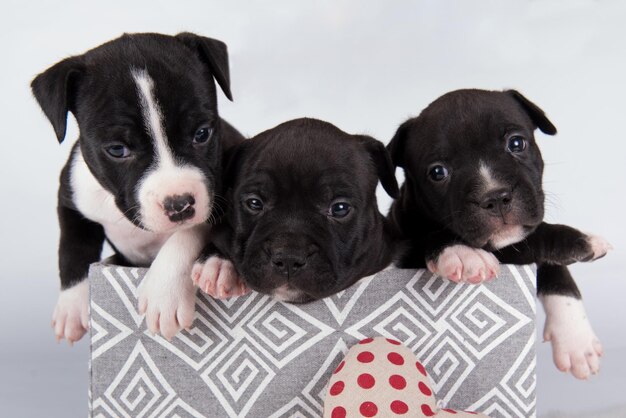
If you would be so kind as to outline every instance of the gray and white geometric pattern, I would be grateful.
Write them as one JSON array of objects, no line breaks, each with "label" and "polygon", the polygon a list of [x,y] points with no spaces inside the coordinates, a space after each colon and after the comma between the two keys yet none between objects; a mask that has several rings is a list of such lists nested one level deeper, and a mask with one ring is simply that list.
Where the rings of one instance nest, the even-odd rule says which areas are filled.
[{"label": "gray and white geometric pattern", "polygon": [[330,298],[305,305],[286,304],[256,293],[225,301],[214,300],[198,293],[195,320],[191,329],[180,333],[170,342],[148,333],[143,319],[137,312],[137,287],[146,270],[96,264],[90,270],[91,298],[91,417],[321,417],[326,383],[348,349],[362,338],[381,335],[401,341],[412,350],[429,370],[437,397],[446,406],[483,412],[493,417],[531,417],[535,415],[535,272],[529,266],[503,266],[499,278],[485,285],[459,285],[439,278],[424,270],[387,269]]}]

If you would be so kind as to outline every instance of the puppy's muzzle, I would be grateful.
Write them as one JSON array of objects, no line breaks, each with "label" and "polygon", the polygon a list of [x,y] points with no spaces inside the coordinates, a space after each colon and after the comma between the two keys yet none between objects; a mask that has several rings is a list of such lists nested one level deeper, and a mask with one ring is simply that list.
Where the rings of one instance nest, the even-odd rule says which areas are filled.
[{"label": "puppy's muzzle", "polygon": [[163,202],[163,206],[166,215],[172,223],[182,222],[193,217],[195,213],[194,204],[195,206],[195,198],[190,194],[185,194],[181,195],[175,195],[166,197]]},{"label": "puppy's muzzle", "polygon": [[478,206],[492,216],[503,217],[511,211],[513,198],[511,192],[506,189],[497,189],[484,194]]},{"label": "puppy's muzzle", "polygon": [[311,259],[320,249],[315,245],[306,243],[299,237],[293,237],[293,239],[282,239],[272,242],[270,241],[266,242],[265,249],[271,263],[271,266],[275,273],[286,278],[288,281],[309,268]]},{"label": "puppy's muzzle", "polygon": [[307,267],[307,261],[308,257],[303,253],[287,253],[279,252],[278,254],[274,254],[271,256],[271,260],[274,270],[278,273],[289,278],[293,276],[302,269]]}]

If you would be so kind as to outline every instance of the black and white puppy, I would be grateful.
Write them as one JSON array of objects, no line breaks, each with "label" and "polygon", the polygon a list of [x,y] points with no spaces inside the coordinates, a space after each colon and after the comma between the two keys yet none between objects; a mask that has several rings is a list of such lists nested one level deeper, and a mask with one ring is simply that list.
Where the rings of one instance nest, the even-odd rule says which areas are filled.
[{"label": "black and white puppy", "polygon": [[[268,130],[241,144],[229,160],[227,171],[229,208],[220,234],[215,230],[213,245],[209,253],[219,252],[231,261],[247,287],[288,302],[303,303],[337,293],[364,277],[380,271],[391,263],[395,244],[385,217],[378,210],[375,192],[379,178],[388,195],[397,196],[398,188],[391,159],[383,144],[369,136],[348,134],[329,123],[313,119],[297,119]],[[228,290],[237,287],[236,274],[225,274],[224,261],[221,268],[215,268],[216,256],[194,267],[194,280],[201,288],[211,290],[222,287]]]},{"label": "black and white puppy", "polygon": [[389,217],[397,230],[408,242],[409,250],[400,258],[399,267],[428,267],[431,271],[452,280],[476,283],[494,278],[498,271],[499,261],[517,264],[538,263],[538,293],[547,314],[544,338],[552,342],[554,361],[559,369],[571,372],[580,379],[598,371],[602,348],[587,319],[578,289],[565,265],[578,261],[589,261],[604,256],[611,246],[601,238],[587,235],[567,226],[544,223],[543,161],[533,133],[536,128],[549,135],[555,135],[556,129],[541,109],[514,90],[503,91],[459,90],[447,94],[434,101],[417,117],[403,123],[388,146],[394,163],[404,169],[406,181],[401,188],[400,197],[391,207]]},{"label": "black and white puppy", "polygon": [[53,127],[59,142],[64,141],[68,112],[72,112],[78,122],[79,137],[61,174],[58,198],[58,214],[60,225],[59,263],[61,291],[53,316],[53,326],[57,339],[65,338],[71,343],[81,338],[88,327],[88,284],[86,280],[89,265],[99,260],[105,239],[114,248],[119,262],[137,266],[152,266],[140,289],[140,311],[145,312],[148,328],[170,338],[182,327],[188,327],[193,320],[195,291],[188,278],[193,262],[205,245],[207,224],[217,203],[215,198],[221,189],[222,148],[231,146],[243,139],[235,129],[219,118],[215,80],[231,100],[227,48],[223,42],[187,33],[174,36],[151,34],[126,34],[78,56],[67,58],[38,75],[31,84],[34,95]]}]

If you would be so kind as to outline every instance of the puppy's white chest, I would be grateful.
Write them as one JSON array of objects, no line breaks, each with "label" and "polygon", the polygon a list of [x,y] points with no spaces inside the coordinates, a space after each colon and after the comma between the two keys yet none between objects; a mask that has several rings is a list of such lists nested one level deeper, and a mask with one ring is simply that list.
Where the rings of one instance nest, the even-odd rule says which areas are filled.
[{"label": "puppy's white chest", "polygon": [[159,251],[165,242],[172,234],[166,233],[157,234],[138,228],[125,219],[122,221],[116,222],[102,223],[106,236],[119,252],[123,254],[128,260],[135,265],[149,265],[156,257]]},{"label": "puppy's white chest", "polygon": [[172,232],[160,233],[154,233],[140,228],[131,223],[118,208],[115,203],[114,196],[100,185],[87,166],[78,148],[74,155],[70,181],[73,194],[73,200],[77,208],[86,218],[103,226],[107,238],[123,256],[135,265],[148,265],[153,261],[165,241],[171,236]]}]

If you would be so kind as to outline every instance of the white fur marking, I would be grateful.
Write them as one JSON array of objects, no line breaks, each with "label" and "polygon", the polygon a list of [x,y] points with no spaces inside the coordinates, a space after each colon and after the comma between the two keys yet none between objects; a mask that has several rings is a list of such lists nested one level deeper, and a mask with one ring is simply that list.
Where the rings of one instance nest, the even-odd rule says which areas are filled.
[{"label": "white fur marking", "polygon": [[115,204],[114,196],[102,186],[92,174],[84,160],[79,146],[73,156],[70,184],[73,194],[73,200],[78,210],[88,219],[102,225],[106,236],[117,249],[121,253],[132,263],[138,265],[148,265],[153,261],[163,244],[170,236],[172,232],[156,233],[141,229],[128,220]]},{"label": "white fur marking", "polygon": [[487,164],[483,160],[479,160],[479,170],[480,174],[483,179],[484,183],[484,189],[488,191],[494,189],[501,187],[500,183],[494,178],[491,170]]},{"label": "white fur marking", "polygon": [[523,240],[526,236],[526,234],[523,227],[519,225],[503,225],[498,232],[493,234],[490,238],[489,242],[495,249],[499,249],[514,244]]},{"label": "white fur marking", "polygon": [[163,115],[154,96],[154,82],[146,70],[133,69],[132,74],[135,80],[145,125],[154,143],[156,158],[156,163],[146,173],[137,186],[137,195],[140,206],[141,221],[145,227],[153,231],[162,232],[178,228],[180,224],[171,221],[165,212],[163,205],[165,198],[176,195],[191,194],[195,200],[194,208],[195,212],[193,217],[185,220],[183,224],[196,224],[206,221],[212,209],[212,201],[210,200],[206,176],[198,167],[178,165],[169,146],[163,123]]},{"label": "white fur marking", "polygon": [[194,208],[196,214],[182,223],[188,225],[197,224],[205,221],[209,216],[212,210],[212,203],[209,197],[208,186],[205,175],[198,169],[194,167],[171,167],[164,169],[158,169],[147,173],[141,181],[137,189],[140,206],[141,219],[145,227],[153,231],[163,232],[179,228],[181,224],[172,222],[166,214],[163,205],[164,199],[169,196],[189,194],[193,196],[195,200]]},{"label": "white fur marking", "polygon": [[70,345],[82,338],[89,328],[89,284],[86,278],[82,282],[60,292],[58,300],[53,312],[52,325],[57,340],[66,339]]},{"label": "white fur marking", "polygon": [[553,359],[558,369],[565,372],[570,371],[576,377],[580,379],[587,379],[591,374],[595,374],[599,371],[600,357],[602,353],[602,347],[593,330],[587,317],[582,301],[573,297],[557,295],[545,295],[539,297],[546,313],[546,322],[544,330],[544,340],[552,342]]},{"label": "white fur marking", "polygon": [[154,96],[154,83],[152,79],[145,70],[132,69],[132,75],[136,83],[145,124],[148,130],[148,132],[155,142],[156,153],[158,162],[157,165],[163,167],[171,167],[175,166],[173,155],[167,143],[167,139],[164,130],[162,113]]},{"label": "white fur marking", "polygon": [[607,240],[602,237],[594,235],[587,234],[587,240],[593,252],[593,260],[601,257],[607,254],[613,247]]},{"label": "white fur marking", "polygon": [[303,292],[299,290],[291,288],[289,285],[284,285],[275,289],[272,293],[273,298],[279,301],[289,302],[298,300],[302,298]]}]

